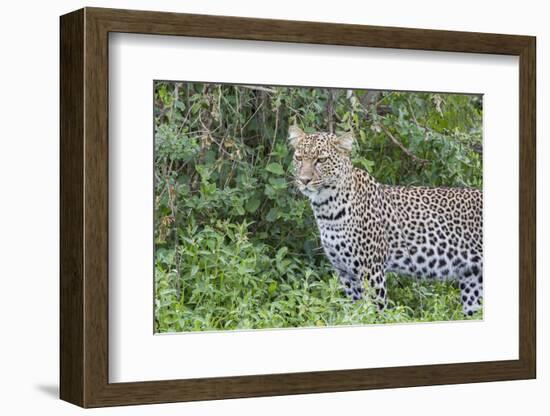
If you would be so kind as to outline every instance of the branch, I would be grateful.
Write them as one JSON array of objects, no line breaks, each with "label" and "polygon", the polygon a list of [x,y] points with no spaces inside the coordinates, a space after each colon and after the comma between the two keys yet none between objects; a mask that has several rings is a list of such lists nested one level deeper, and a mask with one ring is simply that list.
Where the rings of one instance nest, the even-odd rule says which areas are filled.
[{"label": "branch", "polygon": [[392,112],[392,108],[388,105],[380,105],[381,103],[387,96],[383,96],[380,99],[381,91],[369,91],[360,98],[356,96],[363,109],[365,113],[365,119],[370,120],[371,118],[370,113],[372,109],[376,115],[383,116]]},{"label": "branch", "polygon": [[378,99],[381,93],[381,91],[374,90],[376,91],[369,91],[360,98],[359,99],[359,100],[362,105],[364,109],[368,109],[371,105],[376,104],[376,107],[379,102],[378,103]]},{"label": "branch", "polygon": [[422,165],[428,164],[428,160],[420,158],[412,153],[412,152],[403,145],[403,143],[396,139],[392,134],[382,123],[378,123],[377,126],[378,125],[394,144],[400,148],[404,153],[416,162]]},{"label": "branch", "polygon": [[[377,126],[379,126],[394,144],[400,148],[403,152],[417,163],[421,165],[424,165],[428,163],[428,160],[420,158],[415,155],[408,149],[403,145],[403,143],[396,139],[388,129],[381,123],[377,123]],[[366,109],[365,103],[359,100],[367,118],[369,113],[367,107]],[[378,99],[378,94],[373,94],[367,98],[371,102]],[[378,110],[378,107],[382,100],[387,97],[383,97],[375,103],[375,109]]]},{"label": "branch", "polygon": [[252,90],[262,91],[270,93],[275,93],[277,92],[273,89],[271,89],[266,87],[258,86],[243,85],[240,87]]},{"label": "branch", "polygon": [[419,129],[423,130],[426,135],[425,141],[427,139],[429,134],[432,133],[432,130],[426,126],[419,123],[415,115],[413,107],[409,99],[407,99],[407,103],[409,110],[410,113],[414,123]]},{"label": "branch", "polygon": [[329,89],[328,93],[326,109],[327,117],[328,130],[331,135],[334,131],[333,121],[334,113],[334,101],[335,97],[334,93],[332,89]]}]

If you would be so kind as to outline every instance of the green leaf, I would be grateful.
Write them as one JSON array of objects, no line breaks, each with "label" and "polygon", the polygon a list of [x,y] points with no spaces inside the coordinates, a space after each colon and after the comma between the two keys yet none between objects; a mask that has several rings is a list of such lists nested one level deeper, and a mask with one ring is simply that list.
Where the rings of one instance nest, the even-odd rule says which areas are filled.
[{"label": "green leaf", "polygon": [[273,281],[269,284],[268,288],[268,292],[271,294],[272,294],[276,291],[278,286],[277,283],[278,282]]},{"label": "green leaf", "polygon": [[279,190],[286,189],[287,184],[285,179],[283,178],[271,178],[270,177],[269,182],[273,187],[275,190]]},{"label": "green leaf", "polygon": [[250,198],[247,202],[245,207],[248,212],[253,213],[258,209],[261,203],[260,199],[256,197]]},{"label": "green leaf", "polygon": [[271,208],[267,215],[266,214],[266,219],[268,222],[272,222],[276,220],[278,215],[278,212],[276,208]]},{"label": "green leaf", "polygon": [[368,160],[364,158],[362,158],[358,160],[358,161],[362,167],[368,171],[370,173],[372,173],[372,169],[375,163],[374,161]]},{"label": "green leaf", "polygon": [[284,175],[284,170],[282,166],[278,163],[269,163],[266,167],[265,169],[269,172],[279,175]]},{"label": "green leaf", "polygon": [[288,248],[286,246],[282,246],[277,252],[276,257],[279,261],[280,260],[288,253]]}]

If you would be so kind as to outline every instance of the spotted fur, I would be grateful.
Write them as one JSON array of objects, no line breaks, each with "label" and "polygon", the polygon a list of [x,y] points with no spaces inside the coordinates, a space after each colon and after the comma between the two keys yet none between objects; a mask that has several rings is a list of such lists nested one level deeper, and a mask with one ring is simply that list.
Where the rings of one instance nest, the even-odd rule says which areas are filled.
[{"label": "spotted fur", "polygon": [[359,300],[367,290],[381,310],[387,303],[386,272],[396,272],[427,280],[457,280],[460,288],[463,311],[468,316],[480,309],[483,294],[482,191],[471,188],[459,188],[382,185],[365,171],[352,166],[350,155],[354,139],[349,135],[337,136],[325,133],[307,135],[296,127],[291,127],[288,138],[294,149],[294,166],[297,188],[309,198],[320,233],[321,243],[330,262],[338,273],[346,294],[354,300]]}]

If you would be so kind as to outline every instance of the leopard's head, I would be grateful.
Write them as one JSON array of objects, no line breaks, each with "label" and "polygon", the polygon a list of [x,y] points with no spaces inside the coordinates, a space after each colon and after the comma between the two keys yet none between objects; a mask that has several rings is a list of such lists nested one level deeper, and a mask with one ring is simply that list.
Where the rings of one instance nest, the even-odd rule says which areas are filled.
[{"label": "leopard's head", "polygon": [[293,159],[295,182],[299,190],[304,194],[309,196],[331,186],[337,185],[350,176],[352,167],[350,156],[354,141],[352,134],[348,133],[339,136],[328,133],[319,133],[307,134],[295,125],[289,128],[289,141],[294,150],[294,155]]}]

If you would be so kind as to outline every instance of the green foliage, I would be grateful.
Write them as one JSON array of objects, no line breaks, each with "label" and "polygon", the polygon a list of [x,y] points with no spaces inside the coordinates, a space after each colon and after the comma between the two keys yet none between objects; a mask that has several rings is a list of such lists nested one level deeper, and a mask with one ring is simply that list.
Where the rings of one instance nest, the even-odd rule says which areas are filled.
[{"label": "green foliage", "polygon": [[352,131],[357,141],[353,156],[354,165],[368,171],[382,183],[482,187],[481,126],[481,98],[477,96],[442,94],[276,87],[253,87],[192,83],[155,82],[155,326],[157,332],[334,325],[386,322],[408,322],[463,319],[457,288],[451,283],[426,284],[390,276],[389,283],[390,308],[379,314],[367,300],[353,303],[343,294],[338,280],[320,248],[318,232],[308,201],[295,191],[290,170],[291,152],[286,139],[289,125],[296,122],[306,131]]}]

